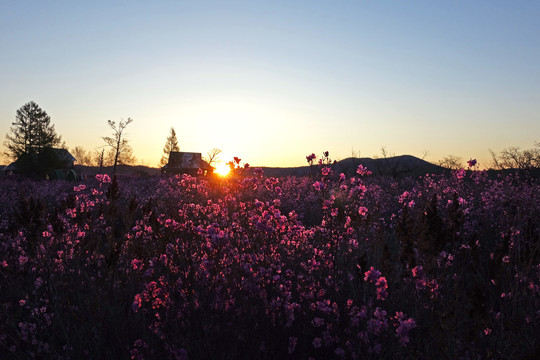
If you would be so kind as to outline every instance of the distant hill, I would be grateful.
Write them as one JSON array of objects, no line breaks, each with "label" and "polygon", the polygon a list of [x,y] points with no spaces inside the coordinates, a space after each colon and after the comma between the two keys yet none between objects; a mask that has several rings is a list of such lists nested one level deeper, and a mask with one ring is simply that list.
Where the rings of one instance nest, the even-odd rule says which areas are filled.
[{"label": "distant hill", "polygon": [[[442,167],[410,155],[404,155],[392,157],[375,159],[369,158],[349,158],[339,161],[332,166],[337,174],[343,173],[349,176],[355,174],[359,164],[365,167],[375,175],[383,176],[402,177],[406,177],[410,176],[415,177],[430,173],[435,174],[443,173],[446,169]],[[290,167],[286,168],[276,167],[262,167],[265,175],[271,177],[296,176],[307,176],[310,172],[310,166],[302,166],[300,167]],[[318,168],[318,164],[313,167]]]},{"label": "distant hill", "polygon": [[376,175],[397,177],[406,176],[421,176],[429,173],[434,174],[438,174],[443,173],[447,169],[411,155],[401,155],[392,157],[375,159],[367,158],[348,158],[338,162],[339,168],[346,174],[350,175],[356,172],[357,167],[361,164]]}]

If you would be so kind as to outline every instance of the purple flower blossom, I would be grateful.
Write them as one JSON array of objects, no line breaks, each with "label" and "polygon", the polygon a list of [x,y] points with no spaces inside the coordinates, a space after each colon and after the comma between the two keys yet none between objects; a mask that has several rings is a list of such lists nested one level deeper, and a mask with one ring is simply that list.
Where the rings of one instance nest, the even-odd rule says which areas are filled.
[{"label": "purple flower blossom", "polygon": [[381,273],[373,267],[370,267],[370,270],[369,270],[365,272],[364,281],[374,282],[378,280],[381,275]]},{"label": "purple flower blossom", "polygon": [[313,183],[313,187],[318,191],[320,191],[324,188],[324,184],[322,182],[316,181],[317,182]]},{"label": "purple flower blossom", "polygon": [[288,353],[289,355],[293,353],[295,351],[297,343],[297,338],[293,336],[292,336],[290,337],[289,338]]},{"label": "purple flower blossom", "polygon": [[380,300],[386,300],[388,293],[387,291],[388,287],[387,283],[386,278],[381,276],[377,280],[375,285],[377,286],[377,299]]},{"label": "purple flower blossom", "polygon": [[361,176],[365,176],[373,174],[372,173],[371,171],[367,170],[367,168],[360,164],[357,168],[356,172]]},{"label": "purple flower blossom", "polygon": [[407,320],[402,312],[397,312],[395,317],[397,320],[399,325],[396,329],[396,335],[401,346],[406,347],[409,342],[409,334],[410,330],[416,327],[415,319],[409,318]]},{"label": "purple flower blossom", "polygon": [[315,159],[316,159],[316,155],[313,153],[310,155],[306,156],[306,159],[308,163],[312,164]]},{"label": "purple flower blossom", "polygon": [[111,179],[109,175],[105,174],[98,174],[95,176],[98,181],[102,183],[111,183]]},{"label": "purple flower blossom", "polygon": [[324,319],[323,319],[319,317],[315,317],[312,321],[313,326],[315,327],[319,327],[323,326],[325,322]]},{"label": "purple flower blossom", "polygon": [[142,300],[140,294],[136,294],[134,298],[134,300],[132,304],[132,311],[137,313],[140,308],[142,303]]},{"label": "purple flower blossom", "polygon": [[362,207],[359,207],[358,211],[359,215],[365,218],[367,217],[368,209],[366,207],[360,206]]}]

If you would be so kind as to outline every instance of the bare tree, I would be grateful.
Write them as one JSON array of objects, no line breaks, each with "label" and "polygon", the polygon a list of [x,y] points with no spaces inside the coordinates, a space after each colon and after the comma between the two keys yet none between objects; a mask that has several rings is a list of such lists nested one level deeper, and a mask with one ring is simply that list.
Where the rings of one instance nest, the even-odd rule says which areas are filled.
[{"label": "bare tree", "polygon": [[[136,159],[133,153],[131,146],[127,144],[122,151],[117,160],[117,165],[130,165],[135,163]],[[109,148],[107,152],[104,155],[104,165],[109,166],[115,165],[114,164],[116,153],[115,149]]]},{"label": "bare tree", "polygon": [[438,165],[445,168],[453,170],[458,170],[462,168],[463,161],[461,157],[453,155],[450,154],[437,162],[437,166]]},{"label": "bare tree", "polygon": [[100,171],[102,169],[104,165],[105,149],[101,149],[101,153],[97,150],[95,151],[94,156],[94,161],[96,165],[100,167]]},{"label": "bare tree", "polygon": [[390,158],[395,157],[395,153],[390,153],[386,147],[387,146],[382,146],[380,152],[381,150],[381,153],[382,157],[378,156],[379,155],[374,155],[373,159],[378,159],[383,158],[381,159],[386,159]]},{"label": "bare tree", "polygon": [[79,165],[87,166],[91,166],[92,164],[92,157],[90,152],[86,151],[83,147],[77,146],[69,151],[72,153],[72,154],[76,159]]},{"label": "bare tree", "polygon": [[395,153],[390,153],[386,147],[382,145],[381,150],[381,156],[375,155],[372,157],[377,160],[383,160],[377,162],[375,167],[380,176],[386,173],[390,173],[393,177],[397,176],[399,164],[395,157]]},{"label": "bare tree", "polygon": [[522,150],[518,147],[509,147],[502,150],[499,154],[490,149],[489,149],[492,159],[492,167],[499,170],[508,169],[536,169],[540,168],[540,142],[535,142],[535,147],[531,149]]},{"label": "bare tree", "polygon": [[219,155],[220,155],[222,151],[220,149],[214,148],[207,152],[207,153],[204,159],[209,165],[213,165],[212,164],[219,161]]},{"label": "bare tree", "polygon": [[[116,172],[116,168],[120,158],[121,161],[122,157],[127,155],[128,159],[133,159],[131,147],[129,146],[128,141],[124,136],[123,138],[125,128],[133,121],[130,117],[125,121],[121,120],[117,126],[113,120],[108,120],[108,124],[113,131],[113,137],[104,137],[102,138],[106,144],[105,146],[112,148],[111,154],[113,157],[113,176]],[[125,163],[127,161],[123,161]]]}]

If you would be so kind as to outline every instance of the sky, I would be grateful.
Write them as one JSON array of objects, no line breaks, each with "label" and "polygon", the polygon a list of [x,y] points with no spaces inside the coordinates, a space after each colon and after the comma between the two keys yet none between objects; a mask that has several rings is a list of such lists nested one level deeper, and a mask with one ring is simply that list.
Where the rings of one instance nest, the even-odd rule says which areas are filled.
[{"label": "sky", "polygon": [[0,0],[0,135],[3,143],[19,107],[32,100],[50,115],[52,124],[70,149],[78,145],[92,152],[104,145],[102,137],[113,134],[106,120],[134,119],[125,132],[139,164],[157,167],[171,126],[176,130],[181,151],[206,153],[213,148],[221,149],[223,161],[236,156],[253,166],[306,166],[306,155],[328,151],[332,159],[381,156],[382,146],[392,155],[410,154],[434,162],[450,154],[467,159],[475,158],[485,167],[490,161],[489,148],[497,152],[512,145],[532,149],[540,134],[540,1],[217,1],[38,1]]}]

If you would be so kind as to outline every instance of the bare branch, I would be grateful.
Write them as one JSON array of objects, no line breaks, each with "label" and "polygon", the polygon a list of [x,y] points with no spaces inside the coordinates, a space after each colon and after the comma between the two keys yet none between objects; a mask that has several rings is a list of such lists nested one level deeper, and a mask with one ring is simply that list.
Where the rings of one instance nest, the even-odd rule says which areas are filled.
[{"label": "bare branch", "polygon": [[220,149],[214,148],[210,150],[204,158],[204,159],[210,166],[213,163],[217,162],[222,151]]},{"label": "bare branch", "polygon": [[125,121],[121,120],[117,126],[115,121],[108,120],[108,125],[112,128],[113,132],[113,137],[102,137],[107,146],[111,147],[112,151],[114,152],[113,169],[113,176],[116,172],[116,168],[118,163],[124,164],[131,163],[134,159],[131,148],[128,144],[128,140],[125,137],[124,131],[127,126],[133,121],[130,117]]}]

